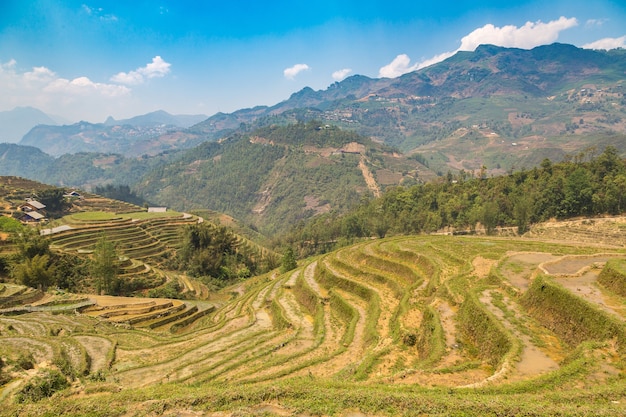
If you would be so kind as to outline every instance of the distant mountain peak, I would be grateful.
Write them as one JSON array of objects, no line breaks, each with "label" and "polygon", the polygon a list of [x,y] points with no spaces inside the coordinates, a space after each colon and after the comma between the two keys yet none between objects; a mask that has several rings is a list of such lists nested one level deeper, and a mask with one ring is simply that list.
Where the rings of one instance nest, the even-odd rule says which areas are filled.
[{"label": "distant mountain peak", "polygon": [[50,116],[40,110],[30,106],[24,106],[22,107],[15,107],[13,110],[0,112],[0,142],[11,143],[17,143],[35,126],[44,124],[49,125],[57,125],[57,122]]}]

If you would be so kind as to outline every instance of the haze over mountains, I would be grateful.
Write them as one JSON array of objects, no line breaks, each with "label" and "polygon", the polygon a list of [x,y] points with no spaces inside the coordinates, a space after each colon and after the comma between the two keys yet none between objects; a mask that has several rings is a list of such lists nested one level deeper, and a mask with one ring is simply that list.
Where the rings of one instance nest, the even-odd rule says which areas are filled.
[{"label": "haze over mountains", "polygon": [[39,110],[32,107],[18,107],[9,111],[0,111],[0,142],[13,143],[19,142],[25,134],[37,125],[57,125],[63,123],[63,119],[50,116]]}]

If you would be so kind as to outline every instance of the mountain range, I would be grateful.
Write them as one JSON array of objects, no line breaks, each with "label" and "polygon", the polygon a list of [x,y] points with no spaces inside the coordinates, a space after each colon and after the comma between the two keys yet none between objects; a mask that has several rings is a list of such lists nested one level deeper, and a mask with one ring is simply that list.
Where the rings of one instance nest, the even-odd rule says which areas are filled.
[{"label": "mountain range", "polygon": [[65,185],[84,187],[113,182],[130,185],[148,200],[180,209],[208,208],[225,212],[257,226],[278,229],[281,217],[287,224],[303,220],[322,212],[344,209],[365,196],[377,195],[387,187],[430,180],[451,171],[495,175],[537,166],[546,158],[556,161],[613,146],[621,156],[626,155],[626,50],[599,51],[587,50],[564,44],[553,44],[528,50],[481,45],[473,52],[460,52],[445,61],[394,79],[376,79],[355,75],[318,92],[306,87],[279,104],[239,110],[230,114],[219,113],[187,128],[163,123],[164,111],[125,121],[108,120],[102,124],[79,123],[69,126],[36,126],[19,144],[41,148],[48,156],[12,147],[0,148],[0,175],[20,175]]},{"label": "mountain range", "polygon": [[[161,110],[123,120],[116,120],[110,116],[104,123],[91,123],[83,121],[69,125],[64,119],[50,116],[39,110],[31,107],[19,107],[10,111],[0,112],[0,143],[17,143],[27,146],[34,146],[53,156],[59,156],[66,153],[87,152],[115,152],[133,155],[140,155],[145,151],[149,153],[157,153],[169,148],[165,135],[173,135],[171,142],[176,143],[176,132],[183,130],[206,119],[207,115],[173,115]],[[154,139],[162,136],[156,143]]]}]

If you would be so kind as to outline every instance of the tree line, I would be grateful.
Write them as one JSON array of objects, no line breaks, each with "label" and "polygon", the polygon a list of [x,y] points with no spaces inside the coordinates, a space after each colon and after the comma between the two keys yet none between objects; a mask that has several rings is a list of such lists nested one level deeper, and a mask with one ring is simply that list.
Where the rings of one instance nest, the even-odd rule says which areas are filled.
[{"label": "tree line", "polygon": [[302,256],[326,251],[359,238],[376,236],[383,237],[389,234],[408,234],[436,232],[448,228],[454,231],[474,232],[478,226],[484,229],[488,235],[494,233],[498,227],[516,227],[520,234],[526,232],[531,224],[552,219],[563,219],[580,216],[614,215],[626,212],[626,165],[614,147],[607,147],[602,154],[596,155],[593,147],[558,164],[546,159],[537,167],[512,173],[508,175],[487,178],[485,168],[477,173],[462,171],[456,174],[449,173],[438,181],[409,187],[396,187],[388,190],[379,198],[362,201],[357,208],[343,215],[331,213],[317,217],[307,223],[302,222],[296,225],[284,239],[291,244],[298,245]]}]

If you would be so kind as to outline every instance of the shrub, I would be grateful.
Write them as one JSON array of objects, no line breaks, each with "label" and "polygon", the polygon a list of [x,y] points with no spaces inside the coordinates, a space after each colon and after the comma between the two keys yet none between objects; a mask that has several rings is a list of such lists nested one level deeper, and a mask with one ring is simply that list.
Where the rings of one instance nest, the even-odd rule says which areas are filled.
[{"label": "shrub", "polygon": [[16,400],[18,403],[22,403],[30,401],[35,402],[51,396],[56,392],[68,387],[69,383],[63,374],[56,370],[46,369],[23,386],[16,396]]}]

